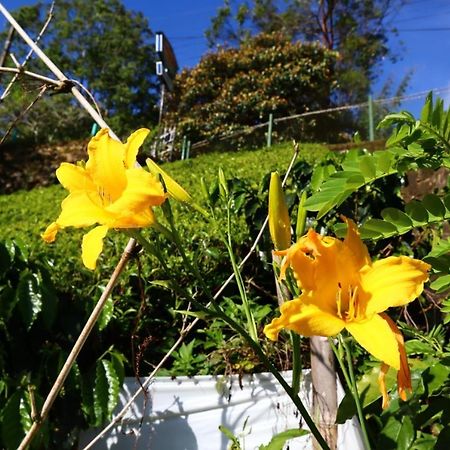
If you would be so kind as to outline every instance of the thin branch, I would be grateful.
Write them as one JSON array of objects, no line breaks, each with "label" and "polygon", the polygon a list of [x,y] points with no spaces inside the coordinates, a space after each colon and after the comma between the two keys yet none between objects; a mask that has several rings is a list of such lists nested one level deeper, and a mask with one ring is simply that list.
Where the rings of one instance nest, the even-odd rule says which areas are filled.
[{"label": "thin branch", "polygon": [[[145,380],[129,400],[107,426],[85,446],[82,450],[87,450],[92,448],[94,444],[98,442],[102,438],[124,417],[127,411],[136,400],[141,393],[145,393],[150,384],[158,371],[164,364],[170,356],[178,347],[183,341],[186,336],[199,321],[200,320],[197,316],[191,323],[181,330],[180,335],[177,340],[156,366],[149,376]],[[251,248],[239,265],[240,270],[254,252],[264,232],[268,222],[268,218],[267,216]],[[299,147],[297,143],[294,143],[294,154],[291,160],[282,183],[283,187],[285,185],[299,152]],[[223,291],[234,278],[234,273],[232,273],[213,297],[213,300],[217,300]],[[206,305],[206,309],[210,306],[211,302]]]},{"label": "thin branch", "polygon": [[50,391],[45,401],[38,417],[33,424],[20,444],[17,450],[25,450],[41,427],[48,416],[50,410],[74,364],[77,357],[100,315],[104,306],[112,291],[120,275],[124,269],[133,252],[135,245],[135,241],[131,239],[124,251],[107,285],[79,336],[72,349],[66,361]]},{"label": "thin branch", "polygon": [[38,100],[42,98],[49,86],[45,85],[40,89],[40,91],[34,100],[14,119],[3,136],[0,141],[0,145],[2,145],[10,134],[11,132],[14,128],[24,117],[32,107],[36,104]]},{"label": "thin branch", "polygon": [[[39,42],[53,17],[53,11],[55,2],[53,1],[49,9],[46,20],[39,33],[33,42],[36,44]],[[8,95],[12,87],[16,81],[20,74],[16,74],[11,80],[0,98],[0,102]],[[22,63],[18,67],[20,70],[24,67],[31,57],[33,53],[33,48],[31,48]],[[12,27],[13,31],[15,29]],[[3,66],[3,63],[0,65]]]},{"label": "thin branch", "polygon": [[19,76],[27,76],[44,82],[48,84],[52,84],[56,86],[60,86],[61,85],[61,81],[50,78],[30,71],[23,70],[19,68],[5,67],[0,66],[0,72],[8,72],[17,74]]},{"label": "thin branch", "polygon": [[[0,11],[23,39],[59,80],[65,82],[70,80],[65,75],[53,62],[34,42],[26,32],[11,15],[0,1]],[[101,128],[107,128],[111,136],[116,140],[120,141],[103,119],[81,93],[76,87],[72,87],[71,92],[81,105],[91,116]]]},{"label": "thin branch", "polygon": [[11,46],[14,32],[14,27],[10,26],[7,37],[5,42],[3,51],[1,56],[0,57],[0,66],[3,66],[5,62]]}]

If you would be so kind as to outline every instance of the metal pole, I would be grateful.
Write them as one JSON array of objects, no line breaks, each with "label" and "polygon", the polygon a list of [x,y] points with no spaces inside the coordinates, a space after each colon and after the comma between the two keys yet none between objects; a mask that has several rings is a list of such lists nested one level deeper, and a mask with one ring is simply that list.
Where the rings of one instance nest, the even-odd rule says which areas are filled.
[{"label": "metal pole", "polygon": [[272,138],[273,120],[273,113],[270,113],[269,116],[268,128],[267,135],[267,147],[271,147],[272,143]]},{"label": "metal pole", "polygon": [[368,99],[368,110],[369,130],[369,139],[370,141],[374,141],[374,126],[373,107],[373,102],[372,95],[369,94]]},{"label": "metal pole", "polygon": [[161,93],[159,114],[158,125],[160,125],[162,121],[163,114],[164,108],[165,90],[165,86],[163,82],[161,82]]},{"label": "metal pole", "polygon": [[189,139],[187,142],[185,154],[185,159],[189,159],[190,148],[191,146],[191,142]]},{"label": "metal pole", "polygon": [[185,136],[183,136],[182,144],[181,155],[181,160],[184,160],[185,158],[185,151],[187,144],[187,137]]}]

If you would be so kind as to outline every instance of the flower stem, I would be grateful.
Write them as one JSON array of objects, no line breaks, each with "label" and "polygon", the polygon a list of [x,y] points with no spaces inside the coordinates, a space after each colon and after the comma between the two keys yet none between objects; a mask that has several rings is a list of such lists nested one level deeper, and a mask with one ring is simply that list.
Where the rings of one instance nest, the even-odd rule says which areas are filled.
[{"label": "flower stem", "polygon": [[301,340],[300,336],[296,333],[292,331],[291,333],[291,339],[293,355],[292,372],[293,370],[292,386],[292,390],[294,395],[298,395],[300,388],[300,384],[302,365],[300,346]]},{"label": "flower stem", "polygon": [[[260,360],[265,366],[274,376],[294,403],[314,437],[323,450],[331,450],[318,429],[300,398],[289,385],[277,369],[270,361],[262,349],[258,341],[254,340],[244,327],[227,315],[221,308],[215,299],[210,293],[199,271],[194,268],[187,256],[184,252],[178,239],[175,239],[175,244],[184,255],[182,260],[192,269],[194,274],[204,289],[210,300],[210,304],[215,308],[212,309],[208,308],[196,299],[191,297],[190,300],[197,308],[209,316],[220,318],[245,339],[249,345],[254,351]],[[144,238],[140,232],[131,233],[142,246],[145,249],[153,253],[154,249],[152,245]],[[172,238],[176,235],[172,228]]]},{"label": "flower stem", "polygon": [[363,412],[362,406],[357,387],[355,376],[353,368],[353,363],[350,348],[347,344],[343,336],[339,334],[339,339],[341,344],[344,348],[347,362],[350,385],[349,386],[352,392],[353,397],[356,405],[358,417],[360,422],[364,443],[366,450],[371,450],[371,446],[367,431],[365,419]]}]

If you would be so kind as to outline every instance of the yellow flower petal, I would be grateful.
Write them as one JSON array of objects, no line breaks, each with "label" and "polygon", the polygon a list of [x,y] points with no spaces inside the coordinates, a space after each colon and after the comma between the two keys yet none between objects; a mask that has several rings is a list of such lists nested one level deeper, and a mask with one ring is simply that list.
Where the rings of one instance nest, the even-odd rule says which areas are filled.
[{"label": "yellow flower petal", "polygon": [[350,322],[346,323],[346,328],[358,342],[359,344],[375,357],[398,370],[400,369],[400,355],[396,338],[389,325],[380,315],[376,314],[362,322]]},{"label": "yellow flower petal", "polygon": [[422,261],[403,256],[398,257],[390,257],[379,260],[373,263],[372,267],[366,267],[361,272],[361,285],[364,291],[371,294],[366,309],[367,315],[384,311],[389,307],[402,306],[412,301],[422,293],[423,289],[423,285],[429,278],[428,273],[430,266]]},{"label": "yellow flower petal", "polygon": [[344,321],[333,315],[325,312],[313,304],[304,304],[300,298],[286,302],[280,306],[281,316],[275,319],[269,324],[264,327],[264,332],[269,339],[276,340],[281,329],[286,328],[294,331],[301,335],[308,336],[318,335],[323,336],[333,336],[339,333],[344,327]]},{"label": "yellow flower petal", "polygon": [[[119,228],[141,227],[150,225],[153,221],[153,214],[150,213],[150,206],[158,206],[163,203],[166,197],[160,182],[156,180],[154,176],[140,168],[126,170],[127,185],[120,198],[115,202],[107,207],[107,211],[114,216],[114,220],[111,226]],[[143,225],[142,221],[146,216],[149,222]],[[136,223],[132,222],[135,215]]]},{"label": "yellow flower petal", "polygon": [[87,194],[86,192],[77,192],[70,195],[64,199],[61,205],[62,209],[61,213],[57,220],[58,225],[62,227],[74,226],[75,227],[83,227],[92,225],[97,223],[102,224],[106,224],[113,219],[113,215],[97,204],[100,200],[100,199]]},{"label": "yellow flower petal", "polygon": [[160,167],[153,161],[149,158],[145,161],[151,173],[155,176],[161,175],[163,179],[168,192],[171,197],[178,201],[190,203],[192,201],[192,197],[171,177]]},{"label": "yellow flower petal", "polygon": [[344,245],[352,252],[353,256],[353,264],[359,269],[366,265],[370,265],[371,261],[366,245],[364,245],[361,239],[357,226],[353,220],[342,217],[342,219],[346,222],[347,226],[347,234],[344,240]]},{"label": "yellow flower petal", "polygon": [[103,240],[106,235],[108,231],[108,226],[98,226],[90,231],[84,235],[82,243],[82,259],[85,266],[91,270],[95,270],[97,260],[103,248]]},{"label": "yellow flower petal", "polygon": [[145,140],[150,131],[150,130],[145,128],[141,128],[132,133],[127,140],[125,147],[124,163],[126,168],[130,169],[135,167],[136,159],[139,149]]},{"label": "yellow flower petal", "polygon": [[86,169],[98,187],[103,191],[103,195],[108,196],[112,202],[119,198],[126,186],[126,180],[124,160],[125,154],[125,148],[123,144],[110,137],[107,129],[102,129],[89,141],[88,148],[89,159],[86,164]]},{"label": "yellow flower petal", "polygon": [[51,243],[55,241],[57,232],[60,230],[60,226],[55,222],[52,222],[47,228],[41,236],[46,243]]},{"label": "yellow flower petal", "polygon": [[68,163],[62,163],[56,171],[56,175],[59,181],[63,187],[71,192],[82,191],[91,191],[96,192],[97,188],[85,168]]}]

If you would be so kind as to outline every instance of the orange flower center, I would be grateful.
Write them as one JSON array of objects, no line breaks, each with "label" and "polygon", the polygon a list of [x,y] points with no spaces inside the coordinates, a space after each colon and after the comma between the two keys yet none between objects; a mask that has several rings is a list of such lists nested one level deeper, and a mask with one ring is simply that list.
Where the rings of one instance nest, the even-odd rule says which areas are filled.
[{"label": "orange flower center", "polygon": [[337,313],[338,317],[342,319],[347,322],[350,322],[357,319],[361,314],[359,297],[358,296],[358,286],[353,287],[352,285],[349,285],[346,291],[342,287],[341,283],[338,283],[338,289],[337,287],[336,297]]}]

